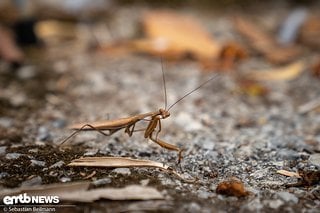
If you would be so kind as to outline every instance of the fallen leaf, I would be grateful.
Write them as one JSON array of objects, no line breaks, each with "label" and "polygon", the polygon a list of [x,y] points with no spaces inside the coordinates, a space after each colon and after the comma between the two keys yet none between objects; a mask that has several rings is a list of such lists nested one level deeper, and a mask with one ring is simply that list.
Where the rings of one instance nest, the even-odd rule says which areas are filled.
[{"label": "fallen leaf", "polygon": [[254,49],[258,52],[266,57],[270,62],[275,63],[286,63],[291,61],[301,54],[301,49],[294,46],[283,46],[279,45],[271,35],[263,31],[256,25],[248,19],[243,17],[238,16],[234,20],[234,25],[238,32],[242,35],[248,40],[248,44]]},{"label": "fallen leaf", "polygon": [[6,61],[11,62],[15,62],[20,63],[23,61],[24,57],[24,55],[22,51],[17,45],[15,42],[14,36],[12,32],[5,28],[0,25],[0,58],[4,59]]},{"label": "fallen leaf", "polygon": [[35,28],[35,32],[40,39],[47,41],[54,39],[63,39],[67,40],[68,39],[72,39],[76,38],[77,32],[77,30],[76,25],[70,22],[65,22],[53,20],[44,20],[46,21],[41,21],[36,24]]},{"label": "fallen leaf", "polygon": [[97,167],[118,168],[139,167],[152,167],[161,169],[169,172],[175,175],[182,180],[186,182],[190,182],[191,183],[196,181],[194,180],[186,179],[184,178],[178,173],[170,167],[169,166],[162,163],[148,160],[142,160],[129,158],[121,157],[83,157],[85,158],[81,158],[73,160],[68,166],[78,166]]},{"label": "fallen leaf", "polygon": [[154,56],[161,57],[172,60],[179,60],[185,58],[192,53],[187,51],[182,51],[181,48],[174,45],[167,40],[168,39],[157,38],[153,39],[147,38],[145,39],[140,39],[134,40],[128,43],[130,48],[139,53],[146,53]]},{"label": "fallen leaf", "polygon": [[315,76],[315,77],[320,79],[320,57],[319,57],[316,63],[313,64],[311,69],[312,71],[312,75]]},{"label": "fallen leaf", "polygon": [[301,178],[301,177],[298,173],[294,172],[292,172],[285,170],[277,170],[279,171],[275,171],[279,174],[284,175],[290,177],[294,177]]},{"label": "fallen leaf", "polygon": [[163,195],[158,191],[154,188],[145,186],[137,185],[130,185],[123,188],[100,188],[96,189],[88,190],[90,182],[78,182],[74,183],[54,184],[47,185],[35,186],[31,188],[6,189],[1,191],[0,196],[1,200],[5,196],[26,193],[30,196],[48,196],[50,195],[59,197],[59,200],[67,201],[86,202],[92,202],[100,199],[119,200],[145,200],[164,199]]},{"label": "fallen leaf", "polygon": [[319,49],[320,47],[320,24],[319,20],[320,16],[312,16],[308,18],[302,26],[300,34],[300,41],[305,44],[313,48]]},{"label": "fallen leaf", "polygon": [[291,80],[295,78],[300,75],[305,68],[305,63],[302,61],[298,61],[285,66],[279,68],[256,71],[253,71],[248,74],[248,78],[251,79],[259,81],[276,81],[287,80]]},{"label": "fallen leaf", "polygon": [[207,59],[214,58],[218,57],[221,48],[219,44],[215,42],[211,36],[193,17],[180,14],[174,11],[164,10],[155,10],[149,12],[145,14],[142,21],[145,33],[147,37],[155,41],[162,43],[163,45],[159,45],[159,49],[166,49],[174,50],[174,52],[178,52],[183,55],[187,54],[191,54],[194,58]]},{"label": "fallen leaf", "polygon": [[316,109],[320,107],[320,97],[318,98],[317,98],[306,103],[298,107],[298,110],[299,114],[305,114]]},{"label": "fallen leaf", "polygon": [[245,94],[251,96],[264,96],[268,94],[269,93],[269,89],[265,86],[258,82],[254,80],[244,79],[239,79],[237,83],[238,83],[239,91],[240,93]]},{"label": "fallen leaf", "polygon": [[235,64],[237,62],[246,58],[247,58],[248,55],[243,46],[237,43],[233,42],[227,42],[227,43],[223,45],[220,51],[219,55],[217,59],[204,59],[200,60],[203,70],[208,70],[227,71],[231,71]]},{"label": "fallen leaf", "polygon": [[229,196],[243,197],[248,195],[250,194],[245,188],[243,184],[240,180],[236,178],[232,178],[232,179],[225,181],[219,183],[216,189],[216,193]]}]

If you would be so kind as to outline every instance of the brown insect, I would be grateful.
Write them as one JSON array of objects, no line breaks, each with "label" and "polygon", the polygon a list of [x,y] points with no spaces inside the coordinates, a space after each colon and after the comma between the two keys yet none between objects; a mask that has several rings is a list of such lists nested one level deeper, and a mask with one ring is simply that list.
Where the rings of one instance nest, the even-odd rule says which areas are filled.
[{"label": "brown insect", "polygon": [[[130,136],[136,131],[142,131],[140,130],[135,130],[135,126],[137,122],[144,120],[150,121],[146,129],[143,129],[145,138],[148,138],[162,147],[169,150],[178,152],[178,162],[179,164],[182,158],[182,151],[184,150],[176,146],[168,143],[158,138],[158,135],[161,131],[161,120],[166,118],[170,116],[169,110],[175,105],[186,97],[200,88],[210,81],[217,77],[217,75],[215,75],[206,81],[201,84],[197,87],[180,98],[175,102],[167,108],[167,98],[165,78],[162,66],[162,74],[164,90],[165,105],[164,109],[162,108],[156,111],[136,115],[125,118],[88,123],[82,123],[73,125],[68,128],[72,129],[76,131],[64,140],[62,142],[60,145],[64,143],[76,134],[82,131],[97,131],[104,135],[109,136],[122,129]],[[108,131],[107,133],[103,131]]]}]

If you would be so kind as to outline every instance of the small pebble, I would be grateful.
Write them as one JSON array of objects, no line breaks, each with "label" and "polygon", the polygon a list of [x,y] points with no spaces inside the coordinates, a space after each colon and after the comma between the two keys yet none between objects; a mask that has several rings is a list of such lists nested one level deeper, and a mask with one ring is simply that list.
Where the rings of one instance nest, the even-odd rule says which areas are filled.
[{"label": "small pebble", "polygon": [[7,153],[5,157],[6,159],[11,160],[17,159],[21,156],[23,155],[20,153]]},{"label": "small pebble", "polygon": [[13,119],[9,117],[1,117],[0,120],[0,126],[5,127],[3,128],[8,128],[12,126],[13,124]]},{"label": "small pebble", "polygon": [[93,185],[98,186],[100,186],[111,183],[113,181],[109,178],[103,178],[101,179],[100,179],[93,181]]},{"label": "small pebble", "polygon": [[198,192],[198,198],[203,199],[208,199],[212,193],[206,192],[208,191],[202,191],[202,190]]},{"label": "small pebble", "polygon": [[243,205],[243,209],[246,211],[240,211],[243,212],[247,212],[247,210],[253,212],[260,212],[261,208],[262,210],[263,208],[264,207],[259,198],[255,198],[244,206]]},{"label": "small pebble", "polygon": [[193,202],[189,204],[188,208],[189,212],[200,212],[201,208],[202,207],[198,204],[194,202]]},{"label": "small pebble", "polygon": [[0,179],[7,177],[9,174],[6,172],[0,172]]},{"label": "small pebble", "polygon": [[23,182],[22,181],[21,187],[33,186],[37,185],[41,185],[42,181],[42,178],[39,176],[35,176],[37,177],[34,177],[30,179]]},{"label": "small pebble", "polygon": [[47,164],[46,163],[45,161],[31,160],[29,161],[31,161],[31,165],[34,166],[38,166],[43,167]]},{"label": "small pebble", "polygon": [[48,129],[49,128],[47,128],[43,126],[41,126],[38,130],[37,140],[41,141],[45,141],[50,139],[51,137],[51,135]]},{"label": "small pebble", "polygon": [[281,200],[277,199],[278,200],[272,200],[268,202],[267,202],[269,207],[273,209],[277,209],[285,203]]},{"label": "small pebble", "polygon": [[150,180],[148,179],[143,179],[145,180],[141,180],[140,183],[142,186],[147,186],[149,184]]},{"label": "small pebble", "polygon": [[62,128],[66,126],[66,120],[64,119],[57,119],[53,121],[53,126],[56,128]]},{"label": "small pebble", "polygon": [[296,204],[297,204],[299,200],[294,194],[288,192],[282,191],[284,192],[278,192],[277,195],[283,200],[287,202],[292,202]]},{"label": "small pebble", "polygon": [[33,153],[38,153],[39,149],[37,148],[32,149],[28,150],[28,152]]},{"label": "small pebble", "polygon": [[309,159],[309,161],[310,163],[315,165],[319,167],[320,167],[320,153],[315,153],[317,154],[312,154]]},{"label": "small pebble", "polygon": [[287,149],[280,149],[277,153],[278,156],[283,160],[296,160],[300,157],[299,153],[293,150]]},{"label": "small pebble", "polygon": [[25,80],[27,80],[33,78],[36,74],[36,70],[35,66],[29,65],[28,66],[24,66],[19,69],[17,75],[20,79]]},{"label": "small pebble", "polygon": [[94,156],[96,153],[97,155],[98,149],[88,149],[90,150],[86,150],[86,152],[82,155],[87,156]]},{"label": "small pebble", "polygon": [[4,146],[0,146],[0,156],[4,155],[6,152],[6,148],[8,147]]},{"label": "small pebble", "polygon": [[129,168],[117,168],[111,171],[118,174],[127,175],[131,175],[131,172]]},{"label": "small pebble", "polygon": [[67,177],[63,177],[59,179],[61,183],[62,182],[65,183],[66,182],[70,182],[71,180],[71,178]]},{"label": "small pebble", "polygon": [[17,93],[19,94],[15,94],[15,95],[10,97],[10,102],[13,106],[18,107],[24,105],[27,101],[28,100],[26,95],[21,93]]},{"label": "small pebble", "polygon": [[63,161],[59,161],[55,163],[49,167],[50,169],[55,168],[60,168],[66,163]]}]

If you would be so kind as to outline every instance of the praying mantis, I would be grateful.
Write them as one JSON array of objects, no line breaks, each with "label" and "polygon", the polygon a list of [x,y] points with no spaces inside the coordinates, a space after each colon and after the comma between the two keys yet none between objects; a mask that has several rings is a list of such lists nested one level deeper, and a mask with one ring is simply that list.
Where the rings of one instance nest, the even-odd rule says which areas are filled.
[{"label": "praying mantis", "polygon": [[160,109],[156,111],[135,115],[129,117],[111,120],[102,121],[89,123],[82,123],[69,126],[70,129],[75,130],[71,135],[61,142],[60,146],[75,135],[81,131],[97,131],[105,136],[109,136],[122,129],[131,137],[135,131],[142,131],[140,130],[135,130],[135,125],[140,121],[144,120],[149,122],[147,128],[143,129],[144,133],[144,137],[147,138],[156,143],[165,149],[178,152],[178,163],[180,163],[182,156],[183,149],[179,148],[179,147],[172,144],[166,142],[158,138],[158,135],[161,131],[161,120],[170,117],[170,109],[185,98],[209,82],[217,77],[219,75],[215,75],[204,82],[194,89],[187,93],[172,104],[167,108],[167,99],[166,84],[165,77],[163,69],[163,64],[161,61],[162,69],[162,74],[164,90],[165,107]]}]

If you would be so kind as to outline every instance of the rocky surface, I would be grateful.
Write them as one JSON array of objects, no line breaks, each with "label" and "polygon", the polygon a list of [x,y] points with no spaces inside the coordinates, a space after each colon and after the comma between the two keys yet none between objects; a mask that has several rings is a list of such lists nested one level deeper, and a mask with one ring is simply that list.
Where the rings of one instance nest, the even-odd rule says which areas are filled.
[{"label": "rocky surface", "polygon": [[[238,93],[236,81],[231,75],[223,74],[172,108],[170,117],[162,121],[162,130],[158,137],[175,145],[185,148],[181,165],[176,164],[177,154],[166,150],[145,139],[140,131],[129,137],[122,130],[109,137],[93,132],[80,133],[67,142],[64,147],[58,147],[59,143],[73,132],[66,129],[67,124],[118,118],[157,110],[164,106],[162,74],[160,60],[146,56],[138,56],[108,57],[104,54],[89,51],[76,42],[68,45],[50,46],[28,65],[23,66],[18,72],[1,68],[0,77],[1,86],[0,101],[0,188],[8,188],[82,180],[93,172],[97,173],[89,178],[97,187],[104,186],[122,187],[131,183],[154,186],[169,198],[164,201],[125,202],[127,208],[147,208],[153,205],[158,211],[171,212],[174,208],[181,212],[210,212],[214,211],[261,212],[279,211],[292,212],[318,212],[320,207],[319,169],[320,133],[320,111],[311,111],[303,115],[298,113],[298,107],[318,97],[320,93],[319,79],[314,78],[306,72],[293,81],[265,83],[270,89],[270,93],[264,96],[254,96]],[[184,175],[198,178],[197,183],[186,183],[157,169],[137,168],[118,168],[114,169],[92,168],[71,168],[66,165],[71,161],[82,156],[122,156],[159,161],[170,165]],[[210,73],[203,73],[196,63],[186,61],[178,63],[167,62],[165,70],[168,99],[169,104],[173,102],[213,75]],[[225,196],[215,193],[218,183],[233,177],[239,179],[250,193],[244,197]],[[85,208],[100,212],[106,207],[115,211],[124,211],[124,204],[120,202],[102,201],[86,205],[81,204],[75,211]],[[223,35],[230,36],[230,32],[224,31],[229,21],[224,15],[218,20],[208,14],[198,16],[209,26],[217,26],[211,33],[218,31]],[[136,11],[129,9],[119,11],[128,15],[122,20],[118,20],[118,28],[124,27],[133,21]],[[275,173],[281,169],[305,174],[303,181],[293,177],[288,177]],[[143,128],[148,122],[141,122],[137,128]],[[313,182],[307,177],[307,173],[313,175]],[[243,71],[249,63],[241,65]],[[257,59],[253,58],[254,63],[262,63]],[[301,185],[289,186],[300,181]],[[222,22],[226,24],[213,24]]]}]

